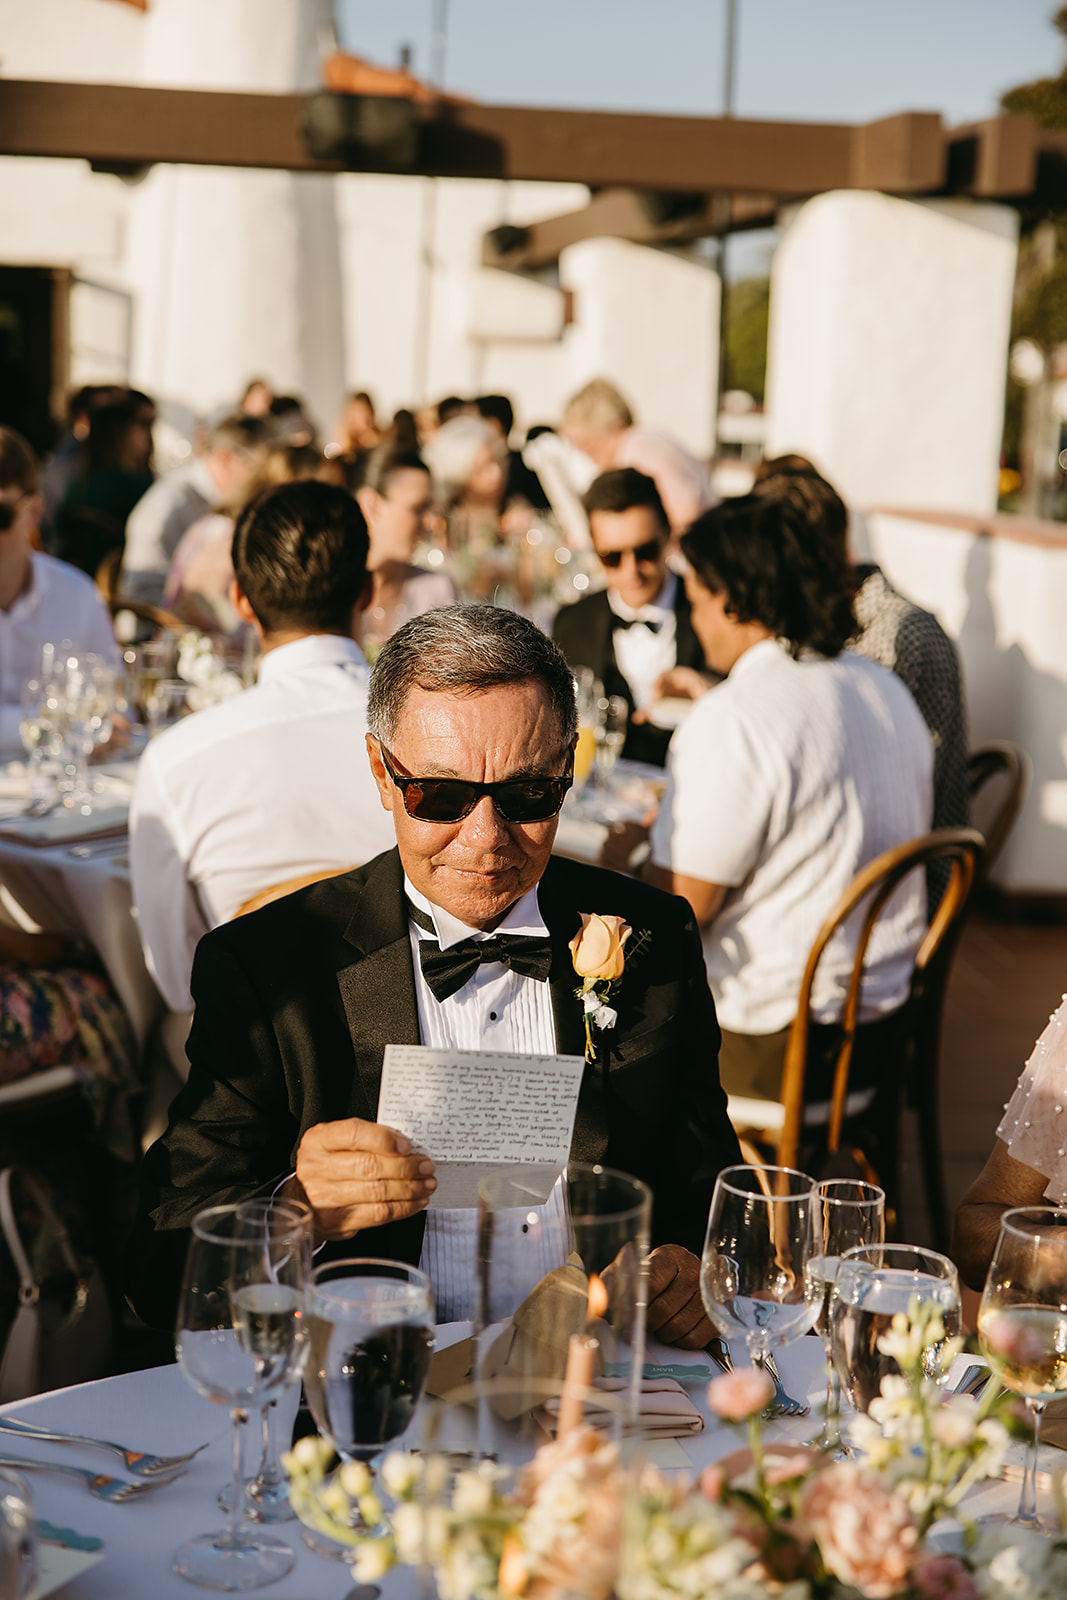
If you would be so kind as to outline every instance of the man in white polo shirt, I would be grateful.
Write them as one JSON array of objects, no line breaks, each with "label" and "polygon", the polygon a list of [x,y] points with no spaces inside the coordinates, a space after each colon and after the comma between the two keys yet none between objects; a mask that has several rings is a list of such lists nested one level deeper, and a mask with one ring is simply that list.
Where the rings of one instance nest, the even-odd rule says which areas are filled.
[{"label": "man in white polo shirt", "polygon": [[92,581],[79,570],[32,547],[43,508],[37,460],[27,441],[12,429],[0,426],[0,758],[9,759],[23,752],[20,734],[22,683],[40,673],[42,645],[69,641],[76,651],[96,654],[110,666],[118,668],[119,654],[108,610]]},{"label": "man in white polo shirt", "polygon": [[[858,871],[880,853],[929,830],[932,804],[932,744],[923,720],[904,684],[886,669],[844,648],[854,631],[847,566],[816,552],[794,507],[770,496],[728,500],[699,519],[682,539],[693,625],[711,668],[728,676],[698,702],[671,747],[668,788],[651,838],[656,877],[690,900],[703,931],[705,958],[724,1036],[719,1069],[727,1092],[775,1099],[806,957],[825,918]],[[925,895],[919,873],[908,879],[877,925],[871,946],[853,1071],[860,1082],[876,1082],[884,1068],[890,1016],[906,999],[913,960],[925,926]],[[836,935],[824,957],[813,999],[817,1022],[837,1022],[853,958],[854,932]]]},{"label": "man in white polo shirt", "polygon": [[277,885],[357,866],[395,844],[392,824],[383,812],[363,748],[369,669],[352,635],[368,595],[366,523],[353,497],[339,488],[311,481],[282,485],[257,499],[240,515],[234,535],[235,607],[262,637],[263,659],[257,686],[184,720],[152,740],[141,761],[131,814],[130,851],[134,899],[148,962],[168,1006],[181,1013],[191,1009],[190,978],[195,947],[204,933],[230,919],[254,896]]}]

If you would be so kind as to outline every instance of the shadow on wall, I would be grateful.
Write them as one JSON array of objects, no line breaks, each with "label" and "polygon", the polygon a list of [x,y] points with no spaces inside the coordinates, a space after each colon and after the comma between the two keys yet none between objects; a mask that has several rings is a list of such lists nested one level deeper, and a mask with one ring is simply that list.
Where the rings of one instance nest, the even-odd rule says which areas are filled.
[{"label": "shadow on wall", "polygon": [[957,638],[968,696],[969,743],[972,749],[993,739],[1010,740],[1029,756],[1033,769],[1032,783],[1025,804],[993,877],[1005,888],[1021,892],[1067,894],[1067,681],[1037,666],[1020,642],[997,646],[997,609],[994,603],[994,541],[980,534],[973,541],[967,557],[964,579],[967,607]]}]

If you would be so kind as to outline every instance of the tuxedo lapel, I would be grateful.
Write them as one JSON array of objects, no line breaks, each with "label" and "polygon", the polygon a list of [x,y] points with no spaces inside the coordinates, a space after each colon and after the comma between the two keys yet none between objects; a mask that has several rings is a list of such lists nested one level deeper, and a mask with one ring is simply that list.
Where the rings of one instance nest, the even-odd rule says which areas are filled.
[{"label": "tuxedo lapel", "polygon": [[419,1044],[418,1012],[403,891],[403,875],[397,850],[385,855],[364,883],[343,937],[353,958],[338,970],[338,983],[351,1037],[359,1080],[370,1119],[377,1115],[384,1047],[388,1044]]},{"label": "tuxedo lapel", "polygon": [[[578,908],[566,891],[566,868],[553,857],[542,879],[538,897],[539,907],[552,940],[553,952],[550,985],[556,1032],[557,1051],[562,1054],[585,1055],[584,1008],[576,993],[581,984],[574,970],[568,944],[581,926],[580,910],[590,911],[591,907]],[[608,1145],[608,1131],[603,1077],[605,1066],[599,1060],[594,1064],[587,1063],[581,1084],[571,1149],[571,1159],[594,1164],[603,1161]]]}]

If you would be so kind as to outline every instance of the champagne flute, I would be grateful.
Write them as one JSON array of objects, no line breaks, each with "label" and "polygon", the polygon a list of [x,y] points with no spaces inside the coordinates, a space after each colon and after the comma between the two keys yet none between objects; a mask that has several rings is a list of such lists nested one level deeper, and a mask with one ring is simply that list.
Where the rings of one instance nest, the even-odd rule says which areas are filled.
[{"label": "champagne flute", "polygon": [[625,697],[613,695],[600,702],[600,716],[595,732],[597,742],[594,763],[596,787],[603,792],[607,790],[611,776],[625,743],[629,708]]},{"label": "champagne flute", "polygon": [[177,1359],[186,1378],[203,1397],[230,1407],[233,1421],[233,1478],[228,1525],[223,1531],[199,1535],[183,1544],[174,1556],[173,1571],[198,1586],[230,1592],[249,1589],[277,1580],[290,1571],[296,1559],[288,1546],[275,1538],[242,1526],[241,1429],[246,1407],[265,1404],[299,1373],[307,1349],[304,1295],[307,1284],[306,1228],[283,1208],[265,1204],[250,1213],[246,1203],[211,1207],[194,1218],[179,1306],[176,1339]]},{"label": "champagne flute", "polygon": [[1033,1436],[1028,1448],[1024,1479],[1014,1522],[1047,1532],[1036,1512],[1036,1475],[1042,1415],[1048,1400],[1067,1391],[1067,1210],[1049,1205],[1009,1209],[1004,1213],[978,1311],[979,1343],[997,1380],[1023,1398],[1033,1420]]},{"label": "champagne flute", "polygon": [[827,1368],[826,1420],[819,1445],[828,1452],[842,1448],[839,1421],[840,1383],[833,1361],[829,1315],[832,1292],[841,1255],[845,1251],[864,1244],[881,1244],[884,1240],[885,1192],[876,1185],[852,1179],[829,1179],[818,1183],[812,1212],[813,1230],[813,1253],[805,1269],[807,1283],[818,1304],[815,1331],[823,1338]]},{"label": "champagne flute", "polygon": [[306,1399],[318,1428],[344,1460],[370,1462],[409,1427],[428,1380],[434,1339],[434,1303],[428,1276],[416,1268],[399,1262],[361,1257],[328,1262],[314,1270],[308,1302],[310,1351],[304,1378]]},{"label": "champagne flute", "polygon": [[830,1302],[831,1349],[835,1368],[854,1408],[867,1412],[871,1402],[881,1394],[882,1377],[900,1372],[898,1361],[878,1349],[878,1340],[890,1329],[894,1315],[908,1314],[913,1301],[933,1302],[941,1314],[944,1338],[929,1346],[924,1358],[925,1375],[943,1382],[948,1374],[941,1369],[940,1353],[945,1343],[960,1332],[961,1308],[958,1274],[954,1262],[938,1252],[910,1244],[869,1244],[846,1249],[840,1257]]},{"label": "champagne flute", "polygon": [[812,1252],[812,1217],[816,1185],[810,1176],[785,1166],[752,1167],[741,1165],[725,1169],[718,1177],[711,1203],[700,1273],[701,1294],[709,1319],[724,1338],[743,1337],[754,1366],[764,1371],[767,1354],[807,1332],[814,1324],[820,1305],[806,1284],[805,1269]]}]

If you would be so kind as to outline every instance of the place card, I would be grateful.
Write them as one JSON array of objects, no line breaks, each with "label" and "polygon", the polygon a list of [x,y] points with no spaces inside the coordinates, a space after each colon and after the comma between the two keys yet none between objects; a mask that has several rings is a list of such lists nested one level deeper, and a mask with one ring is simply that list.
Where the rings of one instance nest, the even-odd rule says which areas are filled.
[{"label": "place card", "polygon": [[581,1056],[535,1055],[439,1049],[421,1046],[388,1045],[385,1049],[377,1121],[404,1133],[415,1149],[433,1157],[438,1186],[430,1203],[430,1209],[476,1206],[478,1181],[495,1169],[521,1169],[534,1190],[542,1190],[536,1203],[544,1203],[569,1156],[584,1061]]}]

